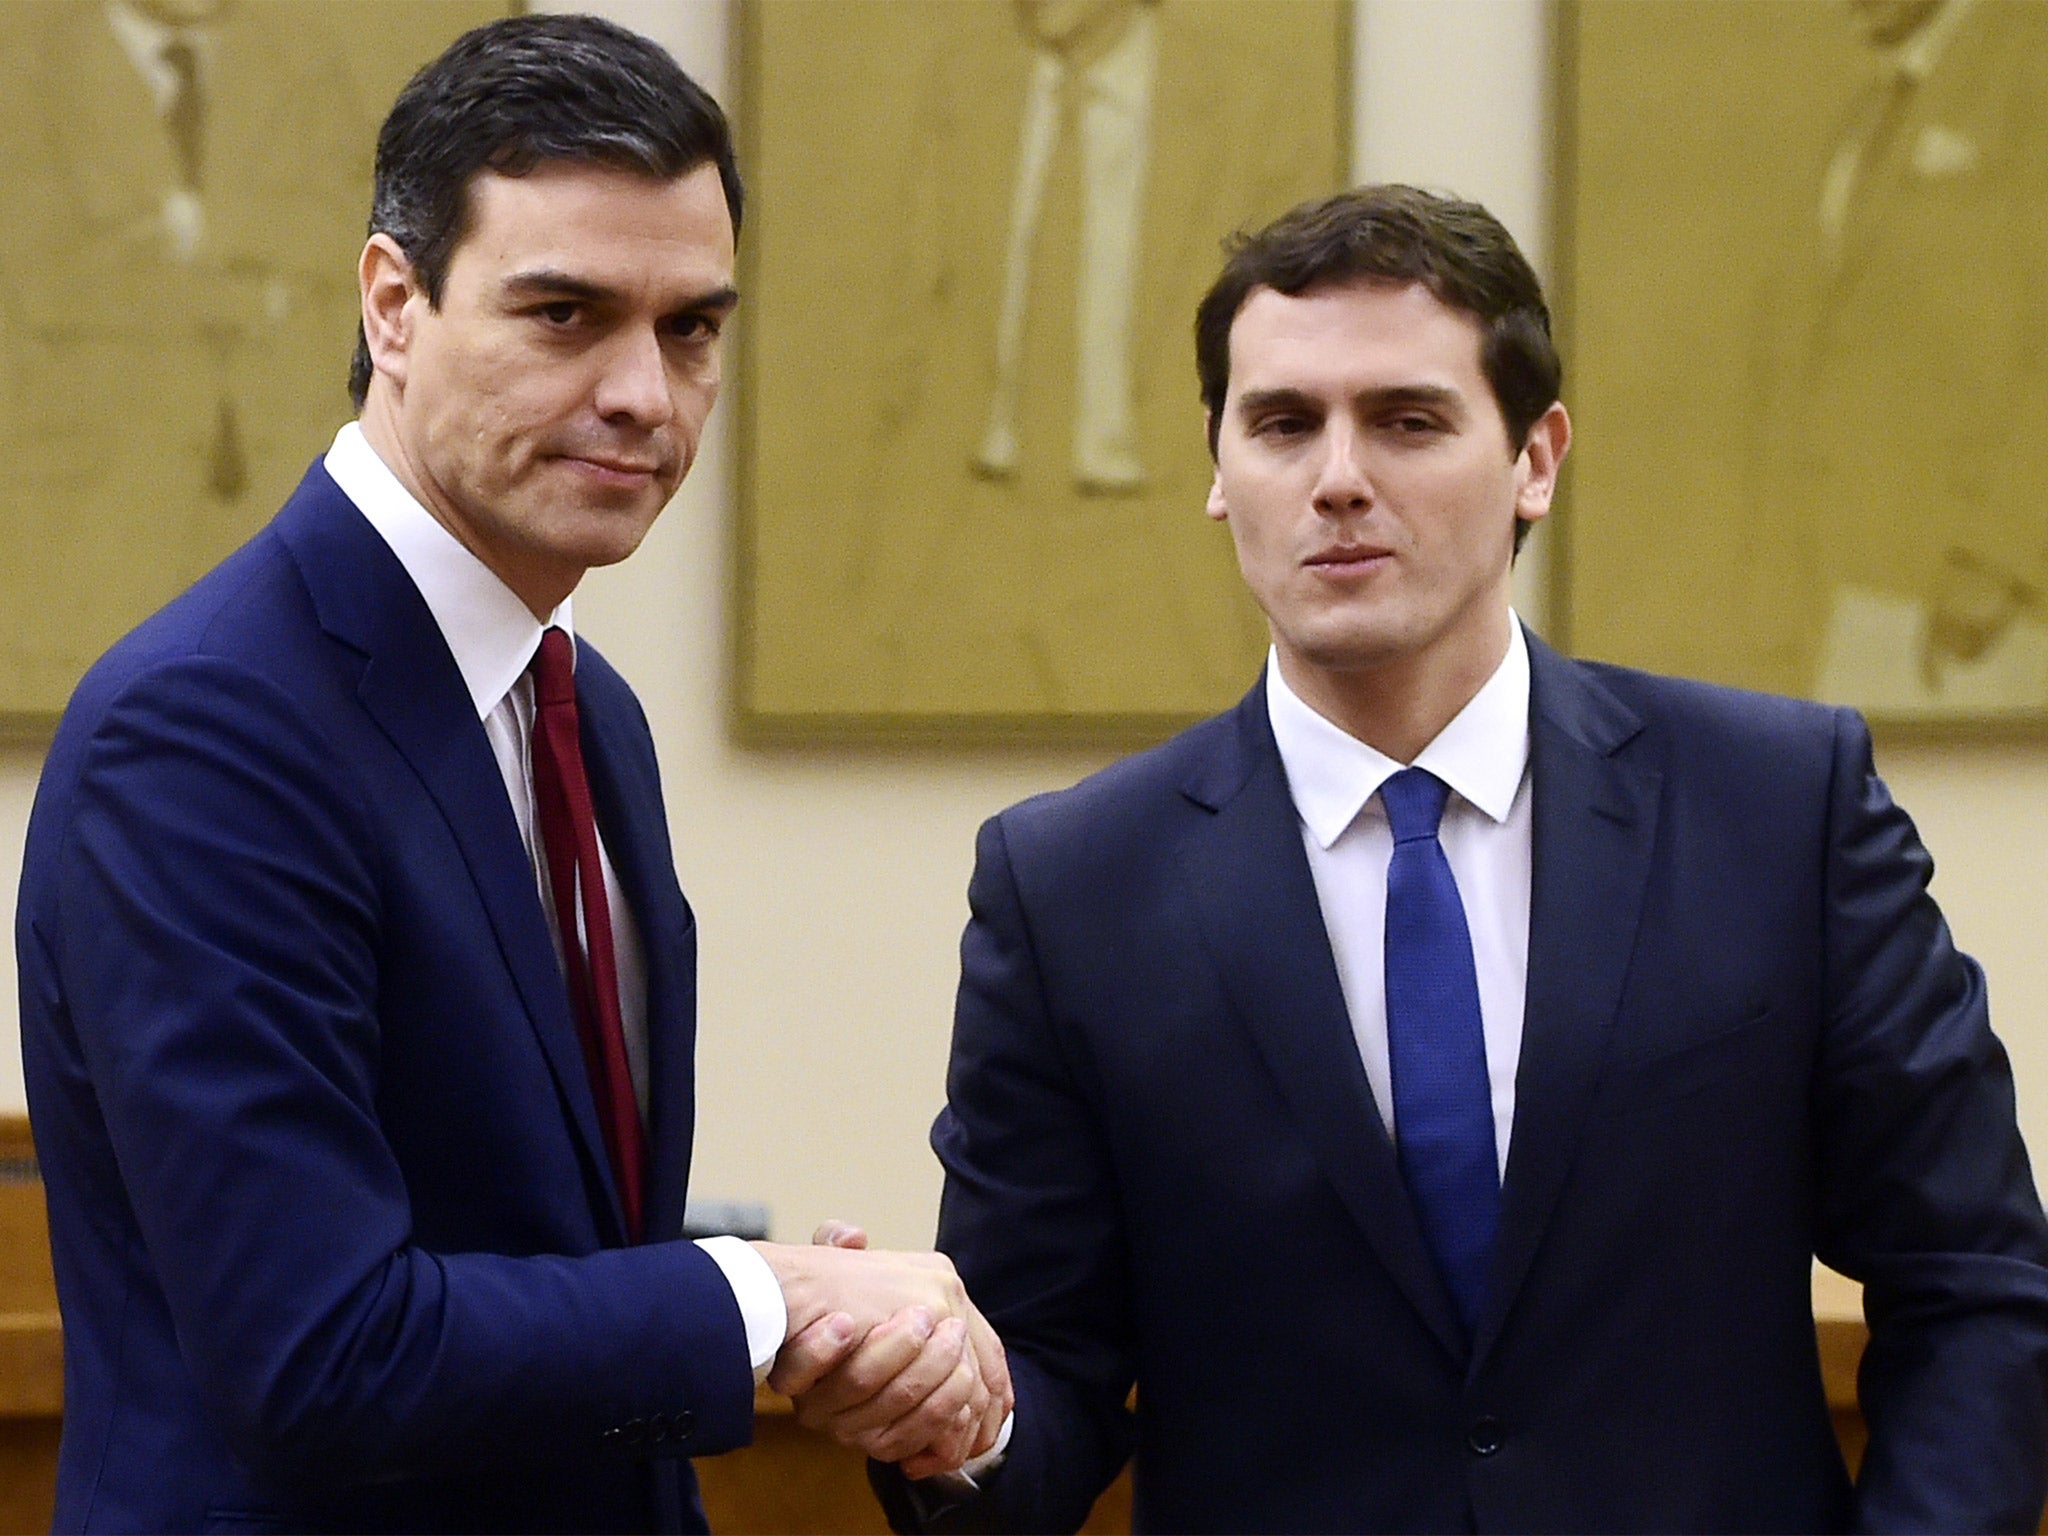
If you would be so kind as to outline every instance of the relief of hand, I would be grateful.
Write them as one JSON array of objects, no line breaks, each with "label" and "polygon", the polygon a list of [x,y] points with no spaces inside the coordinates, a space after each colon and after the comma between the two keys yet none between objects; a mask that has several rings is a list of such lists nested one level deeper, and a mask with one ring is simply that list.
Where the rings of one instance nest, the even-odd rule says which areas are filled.
[{"label": "relief of hand", "polygon": [[2029,585],[1969,551],[1955,547],[1947,552],[1937,577],[1921,659],[1923,679],[1932,689],[1941,687],[1943,666],[1951,661],[1976,662],[2004,637],[2011,624],[2037,602],[2037,594]]},{"label": "relief of hand", "polygon": [[867,1250],[865,1232],[844,1223],[826,1222],[809,1248],[757,1243],[783,1286],[790,1313],[789,1332],[768,1384],[795,1400],[798,1421],[878,1460],[898,1462],[913,1479],[950,1471],[992,1447],[1014,1402],[1003,1348],[943,1255]]}]

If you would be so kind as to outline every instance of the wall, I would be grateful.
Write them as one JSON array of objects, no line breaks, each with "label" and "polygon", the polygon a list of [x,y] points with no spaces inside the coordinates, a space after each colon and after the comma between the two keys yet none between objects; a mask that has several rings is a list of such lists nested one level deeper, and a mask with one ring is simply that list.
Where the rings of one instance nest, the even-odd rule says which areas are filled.
[{"label": "wall", "polygon": [[[867,1221],[882,1242],[928,1242],[939,1178],[923,1137],[940,1102],[954,963],[975,825],[1019,796],[1072,781],[1104,760],[1092,753],[743,752],[725,734],[727,536],[733,508],[727,411],[683,491],[632,562],[591,576],[578,598],[578,622],[640,688],[662,753],[678,867],[700,917],[702,952],[698,1193],[769,1200],[780,1237],[800,1237],[827,1214]],[[1545,12],[1540,0],[1363,0],[1356,32],[1356,162],[1362,174],[1454,188],[1493,206],[1535,253],[1548,247]],[[2032,866],[2048,842],[2048,749],[1982,747],[1885,749],[1881,764],[1942,860],[1936,887],[1962,941],[1986,962],[2002,1030],[2015,1051],[2030,1142],[2048,1146],[2048,951],[2034,939]],[[600,8],[666,42],[698,78],[733,105],[726,12],[719,0],[611,0]],[[14,869],[39,753],[0,749],[0,861]],[[21,1105],[10,960],[0,1020],[0,1112]],[[1540,624],[1541,536],[1523,559],[1520,606]]]}]

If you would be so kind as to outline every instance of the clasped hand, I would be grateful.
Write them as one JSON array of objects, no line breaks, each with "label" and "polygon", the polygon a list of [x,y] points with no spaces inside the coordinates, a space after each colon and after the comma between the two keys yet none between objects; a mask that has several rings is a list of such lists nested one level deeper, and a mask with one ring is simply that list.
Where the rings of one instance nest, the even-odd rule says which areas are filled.
[{"label": "clasped hand", "polygon": [[798,1421],[880,1461],[898,1462],[906,1476],[918,1478],[953,1470],[993,1447],[1014,1400],[1002,1344],[970,1300],[949,1259],[940,1254],[868,1250],[865,1232],[844,1223],[826,1222],[808,1246],[756,1243],[783,1288],[790,1324],[768,1384],[794,1400]]}]

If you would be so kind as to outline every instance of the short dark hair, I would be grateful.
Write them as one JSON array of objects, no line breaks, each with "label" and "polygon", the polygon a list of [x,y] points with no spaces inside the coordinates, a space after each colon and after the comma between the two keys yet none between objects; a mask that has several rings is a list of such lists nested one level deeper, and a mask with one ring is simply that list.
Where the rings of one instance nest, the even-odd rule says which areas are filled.
[{"label": "short dark hair", "polygon": [[[416,73],[398,96],[378,135],[369,233],[389,234],[409,260],[431,305],[438,306],[452,256],[467,231],[472,180],[481,170],[519,177],[547,161],[595,164],[669,180],[709,162],[718,170],[735,235],[741,223],[742,189],[727,118],[716,102],[658,44],[611,22],[587,15],[537,14],[503,18],[467,32]],[[360,326],[348,386],[358,411],[365,402],[373,368]]]},{"label": "short dark hair", "polygon": [[[1195,326],[1196,361],[1213,457],[1229,382],[1229,335],[1238,313],[1254,290],[1263,286],[1291,296],[1354,282],[1422,283],[1445,306],[1476,318],[1481,332],[1481,365],[1505,422],[1511,445],[1520,448],[1533,424],[1560,398],[1562,372],[1540,283],[1507,229],[1481,205],[1402,184],[1361,186],[1300,205],[1252,235],[1234,235],[1225,242],[1226,264],[1198,308]],[[1530,525],[1517,527],[1517,549]]]}]

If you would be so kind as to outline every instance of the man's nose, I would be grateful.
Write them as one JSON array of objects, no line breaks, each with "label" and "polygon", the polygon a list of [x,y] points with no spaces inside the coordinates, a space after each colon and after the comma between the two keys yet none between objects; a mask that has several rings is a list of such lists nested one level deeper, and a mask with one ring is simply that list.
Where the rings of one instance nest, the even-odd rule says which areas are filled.
[{"label": "man's nose", "polygon": [[674,414],[674,398],[660,339],[652,326],[629,329],[620,335],[608,351],[597,388],[596,409],[606,420],[626,420],[646,430],[664,426]]},{"label": "man's nose", "polygon": [[1369,506],[1373,498],[1373,489],[1363,461],[1361,436],[1353,426],[1339,419],[1326,428],[1313,498],[1316,509],[1329,515],[1360,510]]}]

